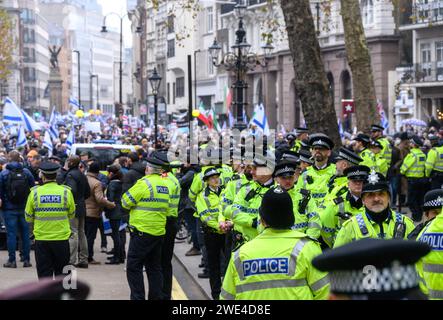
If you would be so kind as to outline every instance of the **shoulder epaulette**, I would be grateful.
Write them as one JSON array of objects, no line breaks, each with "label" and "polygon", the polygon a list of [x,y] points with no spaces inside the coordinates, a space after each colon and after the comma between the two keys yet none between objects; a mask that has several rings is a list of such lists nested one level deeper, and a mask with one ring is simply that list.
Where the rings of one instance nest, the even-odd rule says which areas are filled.
[{"label": "shoulder epaulette", "polygon": [[39,186],[33,186],[35,187],[31,187],[30,191],[36,190]]},{"label": "shoulder epaulette", "polygon": [[333,200],[336,205],[337,205],[343,202],[344,201],[343,197],[340,196],[338,197]]}]

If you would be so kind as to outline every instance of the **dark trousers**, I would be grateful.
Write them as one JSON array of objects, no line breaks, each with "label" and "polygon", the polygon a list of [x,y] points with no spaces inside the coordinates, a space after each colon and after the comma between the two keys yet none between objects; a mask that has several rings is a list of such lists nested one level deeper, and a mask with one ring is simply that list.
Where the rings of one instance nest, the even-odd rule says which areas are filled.
[{"label": "dark trousers", "polygon": [[88,260],[89,262],[93,260],[94,252],[94,244],[99,227],[100,221],[103,219],[97,218],[86,217],[85,220],[85,231],[87,240],[88,248]]},{"label": "dark trousers", "polygon": [[434,174],[431,179],[431,190],[438,189],[442,189],[443,183],[443,174]]},{"label": "dark trousers", "polygon": [[149,289],[148,300],[162,300],[163,276],[161,266],[161,254],[162,244],[164,237],[162,236],[153,236],[145,235],[141,236],[135,233],[131,233],[127,259],[127,279],[131,291],[130,300],[145,300],[145,290],[143,276],[143,266],[145,266],[149,285]]},{"label": "dark trousers", "polygon": [[422,216],[422,207],[427,185],[426,184],[425,179],[420,178],[414,179],[408,178],[408,205],[412,213],[413,220],[420,220]]},{"label": "dark trousers", "polygon": [[174,252],[175,237],[178,231],[178,227],[177,218],[168,217],[166,225],[166,232],[164,240],[162,246],[161,263],[163,276],[163,298],[166,300],[171,300],[172,284],[173,273],[172,264],[173,250]]},{"label": "dark trousers", "polygon": [[7,234],[7,243],[9,258],[9,262],[16,262],[17,239],[17,235],[20,235],[22,245],[21,250],[23,253],[23,257],[24,261],[30,261],[30,245],[29,226],[25,219],[23,210],[18,209],[16,210],[4,210],[3,213],[5,221],[5,225]]},{"label": "dark trousers", "polygon": [[122,246],[121,235],[120,230],[119,232],[120,224],[121,220],[111,219],[110,224],[112,232],[111,236],[112,236],[114,246],[113,250],[114,250],[113,260],[120,261],[124,260],[124,247]]},{"label": "dark trousers", "polygon": [[202,252],[202,262],[204,265],[204,271],[208,269],[208,261],[206,245],[205,246],[204,232],[202,226],[201,220],[200,219],[196,219],[197,221],[197,228],[196,233],[197,231],[197,237],[201,252]]},{"label": "dark trousers", "polygon": [[204,234],[204,239],[208,258],[209,276],[212,298],[218,301],[221,290],[222,283],[221,280],[222,275],[221,264],[221,259],[224,260],[225,248],[225,234],[218,234],[205,229]]},{"label": "dark trousers", "polygon": [[100,217],[99,226],[101,241],[101,246],[102,248],[106,248],[107,246],[107,238],[105,233],[104,232],[103,218],[102,220]]},{"label": "dark trousers", "polygon": [[401,179],[401,176],[399,175],[395,175],[390,178],[390,182],[391,198],[391,202],[392,206],[397,206],[398,193]]},{"label": "dark trousers", "polygon": [[197,232],[197,220],[193,215],[195,210],[191,209],[189,210],[185,210],[184,213],[184,218],[186,222],[188,229],[188,231],[191,235],[191,240],[194,248],[198,250],[200,250],[200,246],[199,244]]},{"label": "dark trousers", "polygon": [[63,268],[67,265],[69,265],[70,255],[70,249],[68,240],[56,241],[43,241],[35,240],[35,254],[37,273],[39,279],[56,276],[63,274]]}]

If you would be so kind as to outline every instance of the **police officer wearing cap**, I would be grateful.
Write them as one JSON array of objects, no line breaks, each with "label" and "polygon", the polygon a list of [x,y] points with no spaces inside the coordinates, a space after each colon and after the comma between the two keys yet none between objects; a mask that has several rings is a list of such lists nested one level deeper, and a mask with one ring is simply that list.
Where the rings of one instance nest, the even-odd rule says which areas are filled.
[{"label": "police officer wearing cap", "polygon": [[301,192],[297,192],[294,186],[296,181],[296,164],[286,160],[284,160],[276,165],[274,173],[275,179],[278,185],[288,193],[292,198],[295,221],[293,228],[294,229],[306,234],[312,238],[317,239],[320,237],[321,225],[320,218],[317,212],[317,208],[313,199],[311,199],[309,191],[305,190]]},{"label": "police officer wearing cap", "polygon": [[307,128],[298,127],[295,131],[296,137],[294,144],[294,145],[290,150],[294,152],[299,152],[302,147],[302,141],[306,141],[309,137],[308,132],[309,132]]},{"label": "police officer wearing cap", "polygon": [[338,231],[340,230],[344,222],[348,220],[352,217],[360,213],[364,213],[364,208],[361,197],[363,185],[369,174],[370,170],[367,166],[353,166],[344,170],[344,174],[347,179],[347,184],[345,193],[330,200],[325,203],[325,209],[320,211],[320,215],[322,227],[321,235],[323,240],[329,247],[333,247]]},{"label": "police officer wearing cap", "polygon": [[376,163],[375,155],[368,148],[368,147],[370,143],[370,137],[364,134],[359,134],[352,140],[354,141],[353,148],[354,152],[358,154],[363,160],[360,164],[360,165],[364,165],[368,167],[372,170],[378,171],[378,169]]},{"label": "police officer wearing cap", "polygon": [[330,138],[324,134],[318,133],[310,136],[309,143],[311,147],[311,154],[314,159],[314,163],[312,166],[308,167],[306,171],[302,173],[298,180],[296,189],[300,191],[302,189],[310,191],[311,196],[315,201],[317,206],[321,206],[328,191],[328,187],[327,184],[330,179],[336,172],[336,168],[335,164],[329,163],[329,157],[331,156],[331,152],[334,147],[334,144]]},{"label": "police officer wearing cap", "polygon": [[336,174],[329,179],[328,186],[328,193],[325,199],[330,200],[340,196],[347,191],[347,187],[348,181],[347,176],[343,173],[346,169],[353,166],[357,166],[362,160],[357,154],[350,150],[344,147],[341,147],[338,152],[338,154],[335,158],[336,164]]},{"label": "police officer wearing cap", "polygon": [[205,189],[198,195],[196,203],[197,212],[202,224],[204,233],[204,240],[207,252],[210,284],[212,298],[218,301],[221,289],[221,274],[220,256],[225,256],[225,234],[232,227],[232,223],[226,222],[222,213],[221,198],[221,190],[220,172],[215,168],[207,168],[204,173]]},{"label": "police officer wearing cap", "polygon": [[312,156],[310,151],[308,150],[301,149],[298,154],[299,155],[300,167],[301,173],[305,172],[308,168],[314,164],[314,161],[312,160]]},{"label": "police officer wearing cap", "polygon": [[420,222],[422,218],[422,209],[423,199],[427,186],[427,180],[425,176],[425,168],[426,156],[420,148],[423,144],[422,140],[417,136],[413,136],[410,142],[411,150],[404,160],[399,172],[408,179],[408,193],[407,198],[409,207],[412,212],[413,221]]},{"label": "police officer wearing cap", "polygon": [[39,176],[44,185],[32,187],[26,203],[25,214],[26,221],[33,224],[33,231],[35,239],[35,255],[38,278],[51,277],[63,274],[64,267],[69,264],[70,256],[69,238],[71,234],[69,220],[75,217],[75,205],[73,196],[70,187],[63,185],[58,185],[56,181],[57,172],[60,168],[59,165],[49,162],[42,162],[39,168],[40,169]]},{"label": "police officer wearing cap", "polygon": [[167,218],[170,213],[170,208],[173,204],[173,199],[171,199],[170,182],[162,177],[162,172],[165,162],[149,156],[147,160],[146,175],[137,181],[136,184],[123,194],[122,199],[122,207],[129,211],[129,227],[131,234],[127,259],[127,275],[128,283],[131,291],[130,300],[145,300],[145,290],[143,278],[143,268],[145,265],[148,276],[149,290],[148,300],[159,300],[163,299],[163,278],[161,264],[161,257],[162,244],[165,237]]},{"label": "police officer wearing cap", "polygon": [[312,267],[311,262],[313,258],[321,253],[318,243],[299,231],[291,229],[295,222],[291,198],[286,191],[278,187],[269,190],[265,193],[259,210],[261,222],[265,229],[261,234],[251,241],[245,244],[233,253],[223,282],[223,287],[220,297],[225,300],[265,300],[269,299],[292,300],[318,300],[327,298],[329,290],[329,282],[326,273],[319,271]]},{"label": "police officer wearing cap", "polygon": [[409,234],[414,228],[413,222],[407,217],[399,213],[393,211],[390,207],[390,191],[389,186],[384,176],[379,173],[372,171],[368,176],[367,180],[363,186],[362,193],[362,201],[365,208],[364,213],[360,213],[345,222],[337,235],[334,248],[362,238],[375,238],[388,239],[395,238],[406,239]]},{"label": "police officer wearing cap", "polygon": [[388,168],[391,166],[392,154],[392,147],[388,139],[384,137],[383,136],[384,127],[374,124],[371,127],[371,139],[376,141],[380,143],[382,145],[382,149],[381,154],[382,152],[383,157],[386,161]]},{"label": "police officer wearing cap", "polygon": [[424,216],[425,221],[417,225],[413,231],[408,237],[407,239],[416,240],[418,236],[424,229],[431,222],[435,219],[435,217],[441,213],[443,202],[443,189],[435,189],[427,192],[424,198],[423,210]]},{"label": "police officer wearing cap", "polygon": [[431,252],[421,259],[421,260],[417,265],[417,270],[422,280],[420,286],[423,292],[428,295],[430,299],[434,299],[443,300],[443,216],[441,213],[443,205],[443,190],[439,189],[428,192],[425,197],[424,208],[428,221],[416,240],[428,244],[431,248]]},{"label": "police officer wearing cap", "polygon": [[232,220],[234,224],[234,238],[235,242],[234,247],[237,247],[245,241],[251,240],[257,236],[258,232],[257,228],[259,220],[258,211],[264,194],[275,184],[273,178],[273,171],[271,168],[271,162],[264,159],[257,158],[253,160],[251,173],[253,179],[252,183],[243,186],[235,198],[232,207]]},{"label": "police officer wearing cap", "polygon": [[382,150],[383,152],[383,146],[379,141],[375,140],[371,140],[370,144],[369,145],[369,150],[374,154],[375,164],[376,171],[379,172],[385,176],[387,176],[388,170],[389,169],[387,160],[384,156]]},{"label": "police officer wearing cap", "polygon": [[330,285],[330,300],[425,300],[426,298],[419,290],[419,279],[414,264],[431,251],[428,246],[417,242],[394,239],[387,240],[366,238],[327,251],[313,259],[312,264],[316,269],[329,273]]},{"label": "police officer wearing cap", "polygon": [[427,177],[431,179],[431,189],[442,188],[443,184],[443,146],[438,146],[438,136],[432,136],[437,140],[436,145],[432,147],[432,149],[428,152],[425,167],[426,178]]},{"label": "police officer wearing cap", "polygon": [[178,231],[178,204],[179,206],[181,188],[178,180],[171,171],[171,166],[166,152],[162,151],[154,151],[151,156],[163,162],[161,173],[162,178],[169,184],[168,188],[170,193],[170,202],[165,229],[165,234],[162,246],[161,262],[163,277],[163,298],[166,300],[171,300],[173,276],[172,260],[176,235]]}]

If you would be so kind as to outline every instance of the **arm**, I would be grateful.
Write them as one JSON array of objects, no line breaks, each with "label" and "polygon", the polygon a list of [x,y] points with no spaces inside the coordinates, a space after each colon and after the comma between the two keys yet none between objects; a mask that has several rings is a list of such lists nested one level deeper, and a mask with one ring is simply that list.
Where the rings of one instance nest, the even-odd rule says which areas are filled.
[{"label": "arm", "polygon": [[308,285],[312,292],[314,300],[328,300],[330,285],[328,277],[328,273],[322,272],[318,270],[312,266],[312,259],[321,254],[322,253],[319,244],[312,242],[305,246],[302,252],[302,259],[304,266],[307,270],[307,277],[306,275]]},{"label": "arm", "polygon": [[221,291],[220,298],[222,300],[235,300],[236,296],[236,281],[237,273],[236,269],[234,265],[234,257],[232,256],[229,262],[229,263],[224,279]]},{"label": "arm", "polygon": [[33,223],[34,221],[35,213],[34,208],[35,210],[35,205],[33,199],[34,197],[34,193],[37,191],[34,189],[32,189],[28,196],[25,209],[25,220],[29,223]]},{"label": "arm", "polygon": [[307,210],[308,227],[306,231],[306,234],[312,238],[317,239],[319,239],[321,234],[322,227],[322,223],[319,215],[318,210],[312,198],[309,202]]},{"label": "arm", "polygon": [[34,177],[31,172],[27,169],[25,168],[24,170],[26,174],[29,186],[35,186],[35,181]]},{"label": "arm", "polygon": [[96,201],[100,206],[105,207],[111,209],[115,207],[115,204],[112,202],[107,200],[104,196],[104,195],[101,183],[99,182],[100,183],[95,183],[93,187],[93,194]]},{"label": "arm", "polygon": [[202,190],[203,188],[202,182],[200,176],[200,174],[195,174],[191,186],[189,190],[189,200],[190,198],[191,202],[195,202],[197,198],[197,197]]},{"label": "arm", "polygon": [[329,202],[325,209],[322,213],[320,217],[321,217],[322,228],[321,231],[321,236],[326,244],[327,244],[331,249],[334,243],[334,238],[337,230],[336,229],[335,220],[334,218],[337,213],[337,206],[333,204],[332,206],[333,202]]},{"label": "arm", "polygon": [[404,160],[402,165],[400,169],[400,173],[403,175],[407,174],[406,173],[412,165],[413,163],[413,156],[410,155],[412,154],[408,154]]},{"label": "arm", "polygon": [[121,204],[122,202],[122,207],[127,210],[129,210],[136,205],[143,196],[147,197],[151,197],[150,192],[147,188],[145,188],[140,184],[144,184],[146,183],[142,179],[138,182],[126,192],[122,195]]},{"label": "arm", "polygon": [[335,248],[351,242],[355,239],[355,235],[354,230],[352,224],[352,220],[355,218],[351,218],[351,219],[345,222],[342,227],[338,232],[337,235],[333,248]]},{"label": "arm", "polygon": [[430,177],[433,167],[434,167],[437,156],[436,151],[433,149],[431,149],[428,154],[427,159],[425,165],[425,173],[426,177]]},{"label": "arm", "polygon": [[[78,186],[77,182],[72,176],[69,172],[66,176],[65,181],[65,185],[69,186],[74,197],[75,198],[77,197],[78,193]],[[89,186],[88,187],[89,189]]]},{"label": "arm", "polygon": [[68,200],[67,204],[68,212],[68,217],[69,219],[73,219],[75,216],[75,203],[73,195],[71,191],[69,189],[68,194]]}]

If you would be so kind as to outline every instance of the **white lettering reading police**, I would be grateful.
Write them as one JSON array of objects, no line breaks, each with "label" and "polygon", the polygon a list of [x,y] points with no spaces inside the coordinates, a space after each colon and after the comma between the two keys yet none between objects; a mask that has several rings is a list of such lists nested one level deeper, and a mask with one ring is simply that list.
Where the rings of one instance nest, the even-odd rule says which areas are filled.
[{"label": "white lettering reading police", "polygon": [[168,194],[169,192],[167,187],[161,186],[157,186],[156,189],[157,187],[157,192],[163,194]]},{"label": "white lettering reading police", "polygon": [[432,250],[437,251],[443,251],[443,233],[424,233],[419,241],[424,242],[431,246]]},{"label": "white lettering reading police", "polygon": [[49,203],[61,203],[61,196],[59,195],[44,195],[40,196],[40,203],[44,204]]},{"label": "white lettering reading police", "polygon": [[254,275],[263,274],[288,274],[288,258],[265,258],[261,259],[248,260],[243,262],[243,272],[245,277]]}]

